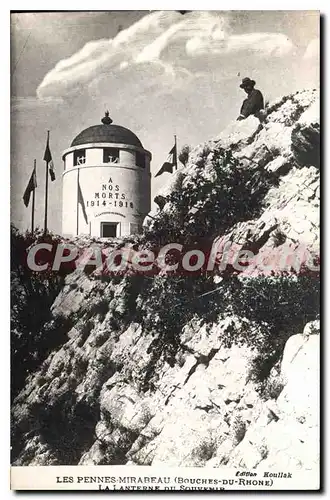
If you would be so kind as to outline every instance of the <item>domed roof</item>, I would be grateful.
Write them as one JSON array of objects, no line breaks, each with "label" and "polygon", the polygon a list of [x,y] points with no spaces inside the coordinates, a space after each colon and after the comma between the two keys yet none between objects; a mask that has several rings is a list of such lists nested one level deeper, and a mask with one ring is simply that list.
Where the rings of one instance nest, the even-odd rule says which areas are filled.
[{"label": "domed roof", "polygon": [[132,145],[139,147],[143,147],[141,142],[135,134],[127,128],[113,124],[108,112],[106,112],[105,116],[102,120],[102,125],[96,125],[88,128],[79,133],[71,143],[71,147],[91,143],[115,143]]}]

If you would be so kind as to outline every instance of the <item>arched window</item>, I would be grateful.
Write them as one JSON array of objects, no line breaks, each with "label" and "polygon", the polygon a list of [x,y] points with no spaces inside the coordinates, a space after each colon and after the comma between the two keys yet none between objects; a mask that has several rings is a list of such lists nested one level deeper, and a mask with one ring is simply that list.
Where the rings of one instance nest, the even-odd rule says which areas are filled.
[{"label": "arched window", "polygon": [[119,149],[117,148],[104,148],[103,151],[103,163],[119,163]]},{"label": "arched window", "polygon": [[86,160],[86,151],[85,149],[81,149],[79,150],[75,150],[74,153],[74,166],[84,164]]},{"label": "arched window", "polygon": [[141,168],[145,168],[145,156],[144,154],[140,152],[136,152],[136,165],[140,167]]}]

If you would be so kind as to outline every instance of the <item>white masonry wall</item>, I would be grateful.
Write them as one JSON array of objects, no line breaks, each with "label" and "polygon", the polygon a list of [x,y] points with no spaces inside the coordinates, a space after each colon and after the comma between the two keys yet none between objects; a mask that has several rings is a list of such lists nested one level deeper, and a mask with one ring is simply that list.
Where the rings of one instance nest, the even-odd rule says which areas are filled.
[{"label": "white masonry wall", "polygon": [[[150,168],[151,154],[146,150],[129,145],[108,143],[80,145],[66,150],[63,155],[65,168],[63,174],[63,195],[62,230],[64,236],[89,235],[96,237],[101,237],[101,222],[117,222],[117,237],[133,234],[140,231],[144,218],[150,210],[151,197]],[[119,148],[119,163],[103,163],[103,149],[105,148]],[[73,166],[74,150],[86,149],[86,160],[84,164]],[[136,165],[136,152],[144,153],[146,161],[145,169]],[[78,178],[86,214],[85,218],[82,203],[78,203]]]}]

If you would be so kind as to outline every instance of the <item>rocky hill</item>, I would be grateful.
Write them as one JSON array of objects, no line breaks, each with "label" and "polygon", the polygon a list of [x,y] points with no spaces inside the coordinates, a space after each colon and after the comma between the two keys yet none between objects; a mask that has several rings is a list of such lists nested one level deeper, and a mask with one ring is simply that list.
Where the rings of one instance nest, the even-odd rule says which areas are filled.
[{"label": "rocky hill", "polygon": [[[173,242],[195,247],[217,242],[217,263],[228,242],[231,252],[250,251],[260,258],[235,270],[231,259],[225,269],[189,275],[170,275],[161,270],[150,275],[105,276],[101,273],[78,269],[67,275],[51,306],[50,318],[37,331],[40,346],[51,325],[52,349],[37,353],[38,367],[33,364],[12,406],[12,452],[14,465],[87,464],[111,464],[168,465],[254,468],[263,467],[312,469],[319,460],[319,329],[318,314],[319,294],[318,273],[312,265],[319,252],[319,102],[316,90],[298,92],[269,105],[264,123],[253,117],[232,124],[217,137],[191,151],[186,166],[171,176],[170,182],[155,199],[160,207],[148,216],[143,236],[115,242],[116,248],[125,245],[141,249]],[[289,250],[293,259],[284,272],[280,264]]]}]

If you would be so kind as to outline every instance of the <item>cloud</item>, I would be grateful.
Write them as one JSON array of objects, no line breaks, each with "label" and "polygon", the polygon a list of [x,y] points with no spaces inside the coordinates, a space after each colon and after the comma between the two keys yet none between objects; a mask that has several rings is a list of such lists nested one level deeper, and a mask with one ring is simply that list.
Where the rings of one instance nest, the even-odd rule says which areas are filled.
[{"label": "cloud", "polygon": [[309,42],[309,43],[303,56],[304,61],[305,60],[317,60],[319,59],[320,51],[320,40],[318,39],[314,39]]},{"label": "cloud", "polygon": [[228,19],[222,13],[204,12],[197,11],[186,15],[180,20],[171,26],[158,37],[145,47],[135,60],[135,62],[150,61],[162,58],[170,62],[174,62],[178,55],[186,55],[186,43],[191,39],[198,36],[208,37],[212,34],[217,36],[224,37],[227,29],[229,28],[228,23]]},{"label": "cloud", "polygon": [[[293,43],[284,35],[279,33],[264,33],[232,34],[229,23],[229,15],[212,11],[208,12],[194,11],[181,16],[178,12],[168,11],[157,11],[147,15],[128,28],[119,32],[115,38],[98,40],[87,43],[83,48],[72,56],[59,62],[44,78],[37,90],[37,96],[42,99],[49,97],[64,97],[76,94],[87,89],[96,89],[95,82],[106,77],[111,85],[119,79],[122,85],[127,75],[131,81],[132,67],[135,73],[135,81],[131,82],[141,88],[140,81],[142,74],[141,69],[148,70],[144,83],[149,88],[155,84],[167,88],[171,85],[178,88],[192,78],[195,73],[214,71],[220,73],[223,79],[226,67],[219,64],[223,60],[227,62],[233,56],[237,57],[236,62],[239,63],[239,57],[246,58],[280,57],[288,55],[294,51]],[[229,70],[233,63],[229,61]],[[152,77],[154,82],[149,82]]]},{"label": "cloud", "polygon": [[127,29],[122,31],[113,39],[103,39],[87,43],[83,48],[71,57],[61,61],[47,74],[37,90],[37,96],[43,98],[49,96],[65,94],[74,92],[97,77],[101,74],[112,74],[128,66],[143,51],[144,47],[153,41],[176,21],[174,20],[182,17],[179,13],[171,12],[165,12],[159,11],[147,15]]},{"label": "cloud", "polygon": [[214,36],[207,38],[198,36],[188,40],[186,45],[187,53],[192,56],[204,56],[212,54],[220,56],[231,56],[239,54],[252,54],[261,57],[280,57],[288,55],[292,53],[294,49],[293,43],[286,35],[278,33],[247,33],[249,34],[222,36],[224,37]]}]

